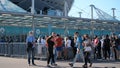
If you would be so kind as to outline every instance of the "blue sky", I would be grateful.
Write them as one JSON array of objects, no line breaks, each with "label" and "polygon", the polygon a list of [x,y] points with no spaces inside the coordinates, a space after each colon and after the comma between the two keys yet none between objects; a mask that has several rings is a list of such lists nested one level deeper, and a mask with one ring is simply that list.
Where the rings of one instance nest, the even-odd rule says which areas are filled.
[{"label": "blue sky", "polygon": [[[72,7],[69,13],[69,16],[75,17],[79,17],[79,16],[78,12],[82,12],[82,17],[85,18],[90,18],[91,14],[89,13],[91,13],[91,9],[89,5],[93,4],[94,6],[95,4],[95,8],[96,7],[111,15],[112,17],[112,12],[111,8],[116,8],[115,13],[116,18],[120,20],[120,0],[74,0],[73,6]],[[97,18],[97,16],[94,10],[94,18]]]}]

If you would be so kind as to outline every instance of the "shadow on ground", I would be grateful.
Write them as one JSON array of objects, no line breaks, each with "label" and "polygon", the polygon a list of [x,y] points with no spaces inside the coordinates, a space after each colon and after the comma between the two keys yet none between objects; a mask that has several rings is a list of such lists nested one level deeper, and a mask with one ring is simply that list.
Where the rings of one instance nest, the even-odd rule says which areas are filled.
[{"label": "shadow on ground", "polygon": [[[78,67],[76,66],[77,67],[72,67],[66,66],[68,67],[57,66],[53,66],[49,67],[40,65],[36,65],[37,67],[48,68],[86,68],[84,67]],[[89,68],[117,68],[115,67],[86,67]],[[32,65],[31,64],[31,66],[32,66]]]}]

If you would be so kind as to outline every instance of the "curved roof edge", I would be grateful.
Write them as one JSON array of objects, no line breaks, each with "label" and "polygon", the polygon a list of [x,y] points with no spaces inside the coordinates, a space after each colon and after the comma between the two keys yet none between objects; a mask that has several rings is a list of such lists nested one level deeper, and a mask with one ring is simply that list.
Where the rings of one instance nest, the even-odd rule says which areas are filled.
[{"label": "curved roof edge", "polygon": [[[41,9],[42,11],[45,7],[59,10],[64,11],[64,7],[65,1],[67,2],[68,8],[68,12],[69,12],[71,8],[74,1],[74,0],[35,0],[35,9],[38,13]],[[26,10],[26,11],[30,11],[31,4],[31,0],[22,0],[24,1],[18,0],[8,0],[10,1],[22,8]],[[26,3],[27,3],[27,4],[26,5]]]}]

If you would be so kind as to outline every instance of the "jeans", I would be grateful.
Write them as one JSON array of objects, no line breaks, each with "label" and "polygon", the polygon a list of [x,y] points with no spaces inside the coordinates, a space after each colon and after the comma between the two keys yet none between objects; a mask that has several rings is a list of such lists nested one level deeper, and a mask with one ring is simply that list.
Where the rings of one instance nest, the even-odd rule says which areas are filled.
[{"label": "jeans", "polygon": [[85,64],[83,65],[87,65],[88,61],[90,63],[92,63],[91,60],[90,56],[91,58],[90,54],[91,56],[90,52],[84,52],[84,56]]},{"label": "jeans", "polygon": [[[57,51],[55,47],[53,51],[54,57],[54,64],[56,62],[57,56]],[[53,64],[52,58],[50,61],[51,61],[51,64]]]},{"label": "jeans", "polygon": [[76,53],[75,57],[72,63],[74,64],[79,56],[83,59],[83,63],[84,61],[83,57],[84,59],[84,57],[82,48],[81,50],[80,48],[80,53]]},{"label": "jeans", "polygon": [[34,53],[35,48],[29,48],[28,51],[28,64],[30,64],[31,57],[32,55],[32,64],[34,64],[34,60],[35,52]]}]

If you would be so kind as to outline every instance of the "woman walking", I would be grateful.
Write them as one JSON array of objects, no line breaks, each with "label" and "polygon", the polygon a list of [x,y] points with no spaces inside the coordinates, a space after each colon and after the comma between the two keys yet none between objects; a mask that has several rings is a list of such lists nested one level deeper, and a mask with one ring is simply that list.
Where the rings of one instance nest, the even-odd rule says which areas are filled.
[{"label": "woman walking", "polygon": [[90,58],[91,56],[92,47],[91,49],[92,44],[91,40],[90,40],[88,35],[86,35],[88,34],[84,35],[84,39],[86,40],[83,41],[84,51],[84,56],[85,64],[82,66],[85,68],[87,68],[87,63],[89,62],[90,63],[89,67],[93,66],[92,65],[92,63],[90,59],[92,58]]}]

